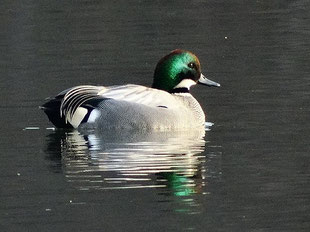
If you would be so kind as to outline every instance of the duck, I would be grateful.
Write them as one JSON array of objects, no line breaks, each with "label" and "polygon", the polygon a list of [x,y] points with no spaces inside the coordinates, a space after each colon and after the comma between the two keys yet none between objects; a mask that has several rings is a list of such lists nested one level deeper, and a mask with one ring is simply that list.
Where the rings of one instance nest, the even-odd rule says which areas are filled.
[{"label": "duck", "polygon": [[101,129],[105,130],[112,129],[124,130],[128,129],[143,130],[152,130],[166,131],[192,129],[204,127],[206,118],[201,106],[197,100],[190,94],[190,88],[198,83],[208,86],[220,87],[220,84],[207,78],[202,74],[200,60],[190,51],[179,49],[172,51],[167,55],[160,59],[156,66],[153,77],[153,83],[151,87],[133,84],[118,85],[112,86],[105,86],[83,85],[72,87],[61,92],[54,97],[50,98],[40,107],[46,114],[49,120],[58,128],[93,129]]}]

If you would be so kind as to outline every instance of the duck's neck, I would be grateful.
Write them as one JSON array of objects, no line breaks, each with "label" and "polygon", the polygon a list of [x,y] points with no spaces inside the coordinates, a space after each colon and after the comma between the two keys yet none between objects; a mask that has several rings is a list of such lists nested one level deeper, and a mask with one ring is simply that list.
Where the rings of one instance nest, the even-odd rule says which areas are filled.
[{"label": "duck's neck", "polygon": [[174,84],[173,80],[175,79],[173,78],[171,78],[169,74],[169,73],[162,72],[158,70],[155,70],[154,77],[153,81],[152,88],[157,88],[155,89],[163,90],[169,92],[172,90],[173,90]]},{"label": "duck's neck", "polygon": [[154,73],[152,89],[153,88],[154,88],[162,90],[169,92],[176,86],[176,84],[180,68],[178,67],[179,63],[177,62],[173,62],[173,60],[167,60],[167,59],[160,61],[157,65]]},{"label": "duck's neck", "polygon": [[170,93],[189,93],[189,89],[185,87],[181,87],[179,88],[175,88],[170,91]]}]

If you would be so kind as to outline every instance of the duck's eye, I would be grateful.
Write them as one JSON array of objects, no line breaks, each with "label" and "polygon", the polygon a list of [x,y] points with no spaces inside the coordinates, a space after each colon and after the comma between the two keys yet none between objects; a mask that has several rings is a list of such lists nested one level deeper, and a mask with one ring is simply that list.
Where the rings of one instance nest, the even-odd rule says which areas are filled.
[{"label": "duck's eye", "polygon": [[192,69],[196,68],[195,67],[195,64],[192,62],[188,64],[188,67]]}]

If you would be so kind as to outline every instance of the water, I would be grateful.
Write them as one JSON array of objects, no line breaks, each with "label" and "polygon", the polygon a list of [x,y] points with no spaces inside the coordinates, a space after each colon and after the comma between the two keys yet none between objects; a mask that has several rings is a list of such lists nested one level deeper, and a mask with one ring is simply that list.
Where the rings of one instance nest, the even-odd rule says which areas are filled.
[{"label": "water", "polygon": [[[0,117],[1,121],[0,160],[0,231],[239,231],[309,231],[310,226],[309,115],[310,30],[309,3],[303,0],[291,1],[191,1],[165,2],[125,1],[116,3],[99,1],[29,1],[5,1],[0,8]],[[129,83],[151,85],[154,67],[159,58],[174,48],[183,48],[193,51],[200,59],[204,74],[223,85],[220,89],[197,86],[192,91],[208,115],[208,121],[214,123],[210,131],[199,133],[136,135],[117,134],[109,135],[94,134],[82,135],[75,131],[54,131],[43,113],[38,108],[47,96],[51,96],[66,88],[81,84],[98,84],[109,85]]]}]

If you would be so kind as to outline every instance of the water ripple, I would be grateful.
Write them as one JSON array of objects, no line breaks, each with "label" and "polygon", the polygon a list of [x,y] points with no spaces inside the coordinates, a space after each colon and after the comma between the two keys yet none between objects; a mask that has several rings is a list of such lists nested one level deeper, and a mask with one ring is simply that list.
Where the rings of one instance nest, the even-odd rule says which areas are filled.
[{"label": "water ripple", "polygon": [[205,157],[201,154],[205,148],[205,130],[199,130],[195,131],[173,132],[140,133],[114,132],[105,133],[70,131],[54,131],[48,137],[48,141],[47,150],[49,154],[56,154],[60,157],[62,165],[62,170],[68,183],[71,183],[73,187],[83,191],[94,190],[128,189],[165,188],[171,191],[176,195],[188,195],[202,191],[206,172],[204,165]]}]

